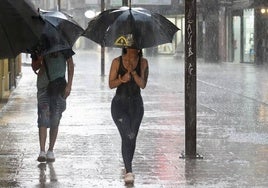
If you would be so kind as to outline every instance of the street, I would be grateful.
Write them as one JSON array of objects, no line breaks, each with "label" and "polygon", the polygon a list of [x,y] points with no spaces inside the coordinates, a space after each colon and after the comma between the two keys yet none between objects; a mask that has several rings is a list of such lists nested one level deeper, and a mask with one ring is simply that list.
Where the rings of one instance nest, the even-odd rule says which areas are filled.
[{"label": "street", "polygon": [[[197,187],[205,188],[246,187],[268,187],[268,86],[268,65],[258,65],[242,63],[206,63],[198,59],[197,70],[197,151],[204,159],[180,159],[185,148],[184,143],[185,118],[184,109],[184,60],[167,55],[160,55],[153,57],[147,57],[149,62],[149,77],[147,86],[142,92],[145,111],[137,142],[133,163],[133,171],[135,175],[135,188],[164,188]],[[100,55],[99,51],[81,50],[74,55],[75,71],[72,92],[67,101],[67,109],[63,114],[55,147],[56,162],[40,164],[36,161],[39,152],[36,98],[36,76],[29,65],[23,65],[22,70],[22,76],[18,82],[18,86],[12,93],[9,100],[0,111],[0,187],[38,187],[65,188],[69,187],[86,188],[126,187],[123,180],[123,163],[121,155],[121,143],[118,131],[111,117],[110,106],[115,91],[108,88],[108,78],[109,70],[112,59],[120,54],[119,50],[108,51],[105,58],[105,76],[101,76]]]}]

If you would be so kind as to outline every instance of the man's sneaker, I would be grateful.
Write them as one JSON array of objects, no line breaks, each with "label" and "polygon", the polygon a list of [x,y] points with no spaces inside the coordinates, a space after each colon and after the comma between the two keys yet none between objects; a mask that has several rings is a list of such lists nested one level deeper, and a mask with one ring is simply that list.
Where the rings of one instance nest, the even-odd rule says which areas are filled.
[{"label": "man's sneaker", "polygon": [[55,160],[54,152],[53,151],[49,151],[48,149],[46,156],[47,160],[47,162],[54,162]]},{"label": "man's sneaker", "polygon": [[124,175],[126,176],[124,178],[125,184],[133,184],[134,182],[134,174],[132,173],[128,173]]},{"label": "man's sneaker", "polygon": [[37,159],[38,162],[46,162],[46,153],[44,151],[40,151],[40,153]]}]

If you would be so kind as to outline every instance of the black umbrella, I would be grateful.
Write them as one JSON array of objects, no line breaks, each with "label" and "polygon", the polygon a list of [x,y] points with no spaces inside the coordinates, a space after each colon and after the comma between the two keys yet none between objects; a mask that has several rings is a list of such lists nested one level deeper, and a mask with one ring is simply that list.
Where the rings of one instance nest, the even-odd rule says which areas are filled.
[{"label": "black umbrella", "polygon": [[40,20],[39,14],[32,4],[29,0],[1,0],[0,5],[0,58],[11,58],[16,57],[19,53],[23,52],[27,52],[36,42],[39,38],[41,34],[44,24],[41,18]]},{"label": "black umbrella", "polygon": [[41,17],[46,21],[53,25],[53,26],[57,28],[58,32],[67,40],[70,46],[74,46],[73,45],[76,41],[82,34],[84,31],[84,30],[73,18],[73,17],[65,13],[58,11],[42,11],[41,9]]},{"label": "black umbrella", "polygon": [[70,49],[72,49],[72,45],[70,45],[68,41],[58,30],[58,29],[51,24],[47,21],[45,21],[45,26],[41,36],[40,39],[37,44],[33,49],[32,54],[33,52],[38,53],[44,55],[55,52]]},{"label": "black umbrella", "polygon": [[45,23],[45,26],[43,30],[41,39],[39,40],[38,45],[33,48],[33,52],[42,54],[43,55],[54,52],[59,51],[70,49],[72,49],[72,47],[75,42],[78,38],[84,32],[84,28],[80,27],[78,23],[72,19],[72,17],[65,13],[57,11],[47,11],[41,10],[39,9],[40,14],[43,19]]},{"label": "black umbrella", "polygon": [[111,9],[104,11],[99,15],[89,22],[88,26],[85,31],[84,36],[90,39],[103,46],[112,47],[128,47],[143,48],[147,48],[167,43],[171,43],[174,35],[179,29],[171,22],[168,19],[161,15],[142,8],[136,8],[122,7],[119,9]]}]

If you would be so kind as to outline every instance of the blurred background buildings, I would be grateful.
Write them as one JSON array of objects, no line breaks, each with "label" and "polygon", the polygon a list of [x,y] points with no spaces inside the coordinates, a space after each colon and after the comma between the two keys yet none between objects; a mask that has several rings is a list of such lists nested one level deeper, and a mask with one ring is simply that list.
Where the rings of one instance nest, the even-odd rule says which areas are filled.
[{"label": "blurred background buildings", "polygon": [[[251,63],[267,63],[268,55],[268,0],[197,0],[197,37],[198,57],[203,58],[205,62],[221,62],[226,61],[230,62]],[[147,49],[148,53],[168,54],[183,53],[184,49],[184,0],[132,0],[132,7],[142,7],[162,14],[182,29],[176,35],[173,44],[167,44],[160,46],[155,49]],[[117,8],[123,5],[126,0],[78,0],[74,1],[70,0],[32,0],[36,7],[48,10],[55,10],[58,8],[72,15],[81,26],[86,28],[88,22],[101,11],[101,4],[104,3],[104,9]],[[75,46],[78,48],[94,48],[94,43],[82,37]]]},{"label": "blurred background buildings", "polygon": [[[220,63],[221,62],[246,63],[257,64],[268,64],[268,0],[197,0],[197,42],[197,57],[206,62]],[[184,20],[184,0],[132,0],[132,7],[142,7],[162,14],[179,27],[181,30],[176,33],[172,44],[166,44],[153,48],[145,49],[146,56],[155,55],[171,55],[175,58],[184,58],[184,37],[185,31]],[[128,0],[35,0],[31,0],[34,4],[36,8],[47,10],[60,10],[72,15],[75,20],[85,29],[89,21],[101,12],[101,6],[105,9],[117,8],[128,3]],[[17,82],[17,78],[21,76],[21,54],[16,59],[0,59],[0,100],[5,101],[8,97],[11,90],[16,87]],[[80,37],[74,46],[74,49],[98,49],[100,46],[84,37]]]}]

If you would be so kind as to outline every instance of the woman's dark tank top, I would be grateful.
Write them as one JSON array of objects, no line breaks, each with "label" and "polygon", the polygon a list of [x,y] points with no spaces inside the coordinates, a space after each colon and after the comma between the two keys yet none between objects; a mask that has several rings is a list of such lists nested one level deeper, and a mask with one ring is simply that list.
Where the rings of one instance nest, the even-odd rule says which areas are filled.
[{"label": "woman's dark tank top", "polygon": [[[116,94],[117,95],[128,97],[140,95],[140,88],[136,83],[133,77],[131,77],[131,80],[129,82],[125,83],[123,83],[117,87]],[[118,76],[120,73],[121,77],[124,76],[125,73],[127,73],[127,70],[124,68],[123,63],[122,56],[120,56],[120,60],[119,65]],[[141,58],[139,58],[138,63],[135,69],[135,70],[140,77],[141,72],[140,67],[141,62]]]}]

